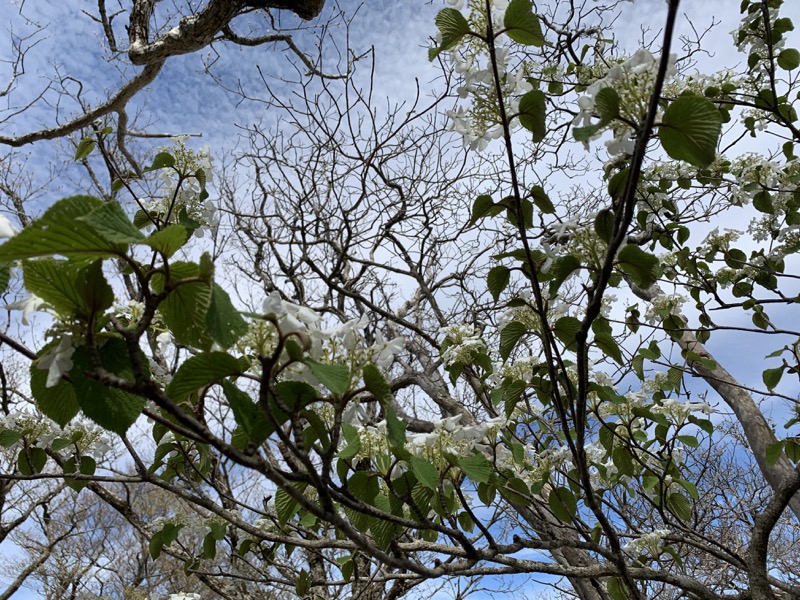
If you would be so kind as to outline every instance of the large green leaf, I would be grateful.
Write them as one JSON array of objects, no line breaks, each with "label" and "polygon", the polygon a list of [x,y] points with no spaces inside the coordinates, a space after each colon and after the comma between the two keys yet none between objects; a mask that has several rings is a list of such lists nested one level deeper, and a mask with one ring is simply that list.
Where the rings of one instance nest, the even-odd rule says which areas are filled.
[{"label": "large green leaf", "polygon": [[435,23],[441,35],[441,42],[439,47],[429,49],[429,60],[434,60],[441,52],[450,48],[459,42],[462,37],[470,32],[470,27],[465,17],[458,10],[451,8],[445,8],[438,13],[435,19]]},{"label": "large green leaf", "polygon": [[[165,322],[179,343],[209,350],[213,342],[207,330],[206,318],[211,301],[212,293],[211,277],[201,270],[200,265],[188,262],[178,262],[170,264],[170,283],[171,291],[159,307]],[[153,278],[153,286],[158,293],[166,288],[163,275],[159,274]]]},{"label": "large green leaf", "polygon": [[437,490],[439,482],[439,470],[429,461],[419,457],[411,457],[409,461],[411,470],[416,477],[420,484],[431,490]]},{"label": "large green leaf", "polygon": [[492,477],[493,469],[492,465],[484,455],[475,453],[471,456],[458,459],[458,465],[466,476],[472,481],[476,483],[489,483]]},{"label": "large green leaf", "polygon": [[47,371],[39,368],[35,362],[30,366],[30,386],[32,395],[42,413],[62,427],[71,421],[78,413],[80,408],[73,384],[62,379],[53,387],[46,387]]},{"label": "large green leaf", "polygon": [[190,231],[184,225],[173,224],[153,233],[142,242],[149,246],[154,250],[169,258],[186,243],[190,235]]},{"label": "large green leaf", "polygon": [[617,260],[620,268],[631,277],[635,284],[643,289],[647,289],[655,284],[660,274],[660,263],[657,257],[644,251],[638,246],[634,244],[628,244],[617,254]]},{"label": "large green leaf", "polygon": [[252,443],[259,447],[274,429],[261,408],[251,399],[249,395],[227,380],[222,380],[221,384],[237,424]]},{"label": "large green leaf", "polygon": [[102,272],[102,261],[96,261],[87,267],[81,267],[70,261],[45,258],[37,260],[25,261],[23,267],[25,286],[30,292],[43,299],[59,313],[65,316],[74,316],[86,320],[110,307],[114,300],[113,290],[107,282]]},{"label": "large green leaf", "polygon": [[239,340],[248,330],[247,322],[242,317],[240,313],[233,305],[227,293],[216,282],[212,289],[212,295],[208,311],[206,315],[206,324],[209,335],[223,348],[229,348]]},{"label": "large green leaf", "polygon": [[506,34],[514,41],[521,44],[539,47],[545,45],[545,39],[541,29],[538,17],[532,12],[532,4],[530,0],[511,0],[506,10],[504,17],[504,26],[506,30]]},{"label": "large green leaf", "polygon": [[144,239],[144,235],[131,221],[118,202],[111,201],[103,203],[88,214],[76,219],[90,225],[107,240],[112,242],[126,244],[140,241]]},{"label": "large green leaf", "polygon": [[[69,374],[74,386],[78,402],[84,414],[105,429],[124,435],[130,426],[134,423],[141,413],[145,403],[144,397],[125,392],[88,378],[85,374],[92,367],[85,346],[76,349],[72,357],[74,366]],[[126,343],[121,339],[110,339],[99,349],[101,364],[107,370],[124,379],[133,380],[133,369],[130,362]]]},{"label": "large green leaf", "polygon": [[524,323],[517,321],[512,321],[505,326],[501,331],[500,338],[500,353],[501,357],[504,361],[510,356],[520,339],[528,332],[528,328]]},{"label": "large green leaf", "polygon": [[670,104],[665,112],[658,132],[663,148],[671,158],[688,162],[703,169],[710,165],[716,157],[716,150],[722,127],[722,119],[718,110],[710,100],[699,96],[681,96]]},{"label": "large green leaf", "polygon": [[519,105],[519,119],[522,126],[533,134],[533,141],[537,143],[543,140],[547,132],[546,125],[546,114],[547,110],[545,94],[539,90],[533,90],[526,93],[521,99]]},{"label": "large green leaf", "polygon": [[224,352],[206,352],[191,357],[182,364],[167,387],[166,392],[173,401],[180,402],[199,390],[207,386],[218,382],[227,377],[242,374],[242,364],[238,359]]},{"label": "large green leaf", "polygon": [[343,364],[329,364],[321,363],[307,357],[304,362],[319,381],[323,385],[334,394],[338,396],[343,396],[349,387],[350,377],[350,372],[348,367]]},{"label": "large green leaf", "polygon": [[576,342],[576,335],[580,329],[581,323],[577,318],[570,316],[565,316],[558,319],[553,327],[553,331],[556,337],[565,345],[568,350],[574,350]]},{"label": "large green leaf", "polygon": [[557,487],[552,489],[548,497],[548,504],[551,510],[556,517],[563,522],[568,523],[577,515],[577,502],[575,496],[569,488],[563,487]]},{"label": "large green leaf", "polygon": [[21,259],[55,255],[72,256],[97,256],[106,257],[124,254],[127,245],[112,242],[106,239],[87,222],[79,220],[103,204],[101,200],[88,196],[73,196],[57,202],[38,219],[0,246],[0,262],[9,262]]}]

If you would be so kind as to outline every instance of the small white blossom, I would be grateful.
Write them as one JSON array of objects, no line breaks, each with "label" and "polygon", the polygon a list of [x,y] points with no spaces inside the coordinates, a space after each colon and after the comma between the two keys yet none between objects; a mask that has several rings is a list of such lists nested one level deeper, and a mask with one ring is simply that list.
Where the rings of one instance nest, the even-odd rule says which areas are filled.
[{"label": "small white blossom", "polygon": [[60,380],[63,374],[69,372],[73,365],[71,357],[75,349],[72,344],[72,335],[66,334],[61,339],[57,347],[52,350],[47,354],[39,359],[37,363],[37,368],[48,371],[46,383],[46,387],[50,388],[56,386]]},{"label": "small white blossom", "polygon": [[37,296],[33,295],[13,303],[4,306],[5,310],[22,310],[22,318],[21,320],[24,325],[29,325],[28,317],[34,312],[39,311],[42,307],[46,305],[45,301]]}]

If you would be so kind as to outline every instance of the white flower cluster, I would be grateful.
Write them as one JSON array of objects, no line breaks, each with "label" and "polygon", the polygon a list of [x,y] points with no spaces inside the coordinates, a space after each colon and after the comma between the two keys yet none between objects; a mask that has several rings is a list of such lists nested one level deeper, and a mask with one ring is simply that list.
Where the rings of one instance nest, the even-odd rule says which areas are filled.
[{"label": "white flower cluster", "polygon": [[[612,67],[605,76],[591,84],[584,95],[578,101],[579,112],[572,124],[577,127],[588,127],[593,125],[593,119],[596,115],[596,95],[605,88],[611,88],[616,91],[620,101],[620,115],[628,122],[639,123],[645,115],[658,72],[659,62],[647,49],[640,49],[632,57]],[[622,121],[616,120],[595,132],[591,139],[598,139],[607,128],[612,130],[613,138],[605,143],[610,156],[632,153],[635,145],[635,129]],[[677,58],[675,54],[669,56],[669,66],[665,77],[667,81],[678,73],[675,64]],[[586,141],[584,145],[588,149],[589,145]]]},{"label": "white flower cluster", "polygon": [[70,456],[74,453],[91,456],[97,460],[106,459],[113,450],[113,443],[107,432],[98,426],[88,421],[73,421],[62,428],[46,417],[28,407],[14,410],[5,415],[0,415],[0,431],[5,430],[13,431],[29,441],[35,440],[39,447],[49,447],[55,439],[70,440],[70,444],[63,446],[57,451],[64,456]]},{"label": "white flower cluster", "polygon": [[[486,149],[490,142],[501,137],[504,131],[498,104],[494,71],[488,50],[483,43],[470,39],[449,51],[450,60],[456,73],[462,77],[462,85],[457,89],[460,99],[473,98],[468,110],[461,106],[446,113],[451,120],[451,129],[462,136],[465,147],[479,151]],[[497,45],[495,49],[495,61],[502,92],[502,99],[508,116],[518,114],[520,98],[533,88],[527,79],[528,74],[524,64],[518,65],[513,71],[509,71],[510,47]],[[501,28],[509,0],[491,0],[491,16],[493,24]],[[471,19],[478,24],[485,22],[484,6],[472,10]],[[464,7],[464,0],[447,0],[451,7],[461,11]],[[520,123],[516,120],[509,123],[509,127],[516,127]]]},{"label": "white flower cluster", "polygon": [[440,329],[440,333],[444,333],[447,344],[446,348],[441,355],[445,365],[449,367],[455,364],[464,364],[469,362],[475,354],[486,349],[486,345],[483,339],[476,334],[472,325],[453,325]]},{"label": "white flower cluster", "polygon": [[72,335],[68,334],[64,334],[57,345],[46,354],[40,357],[36,363],[37,368],[48,371],[46,382],[46,388],[55,387],[60,381],[62,376],[70,371],[73,367],[72,356],[75,350],[73,343]]},{"label": "white flower cluster", "polygon": [[[739,27],[731,32],[735,44],[738,50],[749,55],[757,55],[761,59],[754,66],[752,71],[755,75],[766,74],[767,70],[766,60],[769,55],[769,49],[766,42],[767,34],[763,17],[764,13],[761,7],[761,3],[753,3],[749,8]],[[768,19],[772,24],[778,18],[779,12],[778,8],[768,8]],[[773,54],[776,55],[785,46],[785,38],[773,43]]]},{"label": "white flower cluster", "polygon": [[682,312],[682,307],[688,300],[688,298],[680,294],[675,293],[671,294],[666,294],[662,293],[654,297],[648,305],[645,315],[645,319],[649,324],[654,325],[659,323],[666,317],[670,315],[680,315]]},{"label": "white flower cluster", "polygon": [[[329,329],[322,329],[323,317],[312,309],[282,299],[278,292],[273,291],[264,302],[263,311],[266,316],[276,319],[277,331],[270,321],[253,325],[238,346],[257,356],[266,356],[276,347],[278,335],[285,336],[293,333],[306,341],[311,358],[323,361],[348,361],[355,367],[371,362],[381,369],[388,369],[394,361],[396,355],[404,349],[404,339],[399,336],[389,340],[384,339],[379,330],[375,332],[375,342],[368,346],[363,333],[369,322],[365,315]],[[319,384],[305,365],[295,364],[287,376],[293,379],[306,381],[314,385]]]},{"label": "white flower cluster", "polygon": [[663,551],[663,538],[672,533],[668,530],[661,530],[661,529],[649,533],[643,534],[636,538],[632,539],[625,545],[624,549],[632,555],[637,557],[642,554],[647,553],[653,558],[658,558]]},{"label": "white flower cluster", "polygon": [[[191,219],[200,225],[193,234],[197,237],[203,237],[207,232],[215,233],[219,224],[219,216],[216,207],[212,201],[202,198],[202,193],[205,187],[196,175],[200,169],[207,185],[213,178],[212,158],[209,149],[205,147],[196,152],[186,147],[186,136],[175,137],[173,147],[162,147],[159,151],[170,153],[175,159],[174,169],[160,169],[160,176],[163,186],[160,198],[155,199],[146,206],[148,212],[155,213],[164,223],[178,223],[182,210]],[[182,178],[179,190],[176,173],[180,174]]]}]

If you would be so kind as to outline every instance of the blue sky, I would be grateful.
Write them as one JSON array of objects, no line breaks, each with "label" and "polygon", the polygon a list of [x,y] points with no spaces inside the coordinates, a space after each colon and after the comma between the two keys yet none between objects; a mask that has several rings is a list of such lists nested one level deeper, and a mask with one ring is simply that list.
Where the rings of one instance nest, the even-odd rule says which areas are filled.
[{"label": "blue sky", "polygon": [[[214,56],[209,50],[194,54],[170,59],[157,81],[131,105],[131,115],[140,109],[142,122],[153,131],[173,134],[202,132],[202,138],[192,140],[192,145],[209,146],[216,155],[241,147],[240,129],[261,122],[269,126],[275,119],[263,102],[246,100],[226,91],[201,72]],[[0,7],[0,22],[17,36],[33,31],[35,23],[44,27],[26,62],[27,72],[8,102],[17,107],[40,92],[55,73],[69,74],[82,82],[88,101],[99,102],[132,71],[119,72],[103,52],[99,27],[79,11],[90,4],[78,2],[29,2],[4,2]],[[374,0],[364,3],[343,1],[337,6],[329,4],[326,13],[342,10],[348,15],[356,12],[349,38],[357,55],[375,47],[375,97],[377,105],[412,100],[418,81],[424,92],[439,73],[427,61],[428,40],[435,32],[433,18],[444,3]],[[278,94],[292,94],[292,88],[281,83],[281,78],[297,76],[292,65],[299,61],[281,45],[245,48],[221,44],[214,48],[220,53],[211,71],[230,87],[240,85],[255,99],[266,97],[258,75],[258,67]],[[698,57],[704,70],[712,71],[746,59],[732,48],[730,33],[738,22],[738,0],[684,0],[681,32],[690,33],[693,25],[699,32],[718,21],[703,43],[712,55]],[[618,38],[625,47],[635,48],[642,35],[640,27],[651,28],[645,39],[655,36],[666,9],[664,0],[639,0],[622,6],[623,14],[616,28]],[[763,357],[779,344],[771,337],[742,353],[733,334],[718,335],[712,348],[744,380],[759,384]],[[25,150],[29,173],[43,181],[48,178],[47,163],[70,157],[63,143],[40,142]],[[0,134],[22,133],[53,124],[53,112],[50,106],[29,112],[7,124],[0,124]],[[62,196],[80,191],[75,179],[64,177],[39,200],[42,207]],[[313,26],[309,31],[296,34],[299,47],[312,53],[316,51],[314,36],[319,30]],[[800,2],[789,0],[782,11],[800,25]],[[0,58],[10,56],[10,35],[0,39]],[[327,71],[339,66],[325,57],[321,67]],[[341,40],[344,30],[341,24],[331,34]],[[0,64],[0,87],[8,71]],[[323,49],[323,57],[333,49],[329,42]],[[20,18],[19,9],[23,7],[28,23]],[[20,592],[15,598],[37,597]],[[356,68],[367,70],[365,60]],[[0,104],[1,111],[10,105]]]}]

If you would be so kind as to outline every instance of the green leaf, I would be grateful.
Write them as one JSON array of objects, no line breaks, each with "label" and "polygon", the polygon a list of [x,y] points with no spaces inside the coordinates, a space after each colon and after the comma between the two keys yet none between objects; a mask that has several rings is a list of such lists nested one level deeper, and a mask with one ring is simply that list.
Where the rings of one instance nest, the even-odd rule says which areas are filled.
[{"label": "green leaf", "polygon": [[531,90],[524,95],[520,100],[519,105],[519,119],[522,126],[533,134],[533,141],[537,143],[543,140],[547,132],[546,125],[546,115],[547,111],[546,98],[545,94],[539,90]]},{"label": "green leaf", "polygon": [[782,440],[767,447],[765,454],[766,460],[770,466],[775,465],[780,458],[783,453],[786,440]]},{"label": "green leaf", "polygon": [[118,202],[112,200],[104,203],[86,215],[78,218],[77,220],[88,224],[107,240],[116,243],[126,244],[140,241],[144,239],[144,235],[131,221]]},{"label": "green leaf", "polygon": [[699,499],[699,493],[697,488],[695,484],[687,480],[678,480],[679,484],[683,487],[690,496],[690,497],[696,501]]},{"label": "green leaf", "polygon": [[777,63],[780,68],[789,71],[796,69],[800,66],[800,52],[796,49],[790,48],[781,51],[777,58]]},{"label": "green leaf", "polygon": [[[186,243],[190,235],[190,231],[184,225],[173,224],[153,233],[142,241],[154,250],[169,258]],[[146,224],[150,224],[149,220]]]},{"label": "green leaf", "polygon": [[610,357],[619,364],[624,366],[625,364],[621,351],[616,341],[612,335],[605,333],[600,333],[595,335],[594,341],[596,346],[605,354]]},{"label": "green leaf", "polygon": [[180,403],[194,393],[205,387],[218,382],[225,378],[242,373],[242,364],[238,359],[224,352],[206,352],[191,357],[182,364],[167,387],[165,391],[174,402]]},{"label": "green leaf", "polygon": [[574,350],[576,342],[576,335],[580,329],[581,323],[577,318],[570,316],[565,316],[558,319],[553,327],[553,331],[556,337],[565,345],[568,350]]},{"label": "green leaf", "polygon": [[386,406],[384,410],[387,427],[387,436],[390,446],[395,453],[400,455],[404,454],[404,448],[406,441],[406,424],[399,419],[396,414],[394,408],[390,406]]},{"label": "green leaf", "polygon": [[557,487],[552,489],[548,497],[548,504],[553,515],[563,522],[568,523],[577,515],[577,501],[574,495],[570,489],[565,487]]},{"label": "green leaf", "polygon": [[[299,508],[299,504],[294,500],[284,488],[277,488],[275,496],[275,505],[276,513],[280,526],[284,526],[297,512]],[[298,484],[293,484],[296,489]]]},{"label": "green leaf", "polygon": [[491,196],[487,195],[479,195],[473,204],[471,216],[468,226],[474,226],[478,221],[487,216],[493,216],[502,211],[503,207],[495,204]]},{"label": "green leaf", "polygon": [[487,281],[489,290],[495,302],[499,299],[499,297],[508,285],[510,278],[510,268],[500,265],[492,268],[488,274]]},{"label": "green leaf", "polygon": [[634,244],[628,244],[617,254],[617,259],[620,269],[629,275],[637,286],[646,290],[655,284],[660,274],[660,264],[658,258],[651,254],[644,251],[638,246]]},{"label": "green leaf", "polygon": [[208,333],[220,347],[226,349],[234,345],[248,330],[247,322],[242,317],[240,313],[233,305],[227,292],[215,283],[212,289],[211,299],[205,321]]},{"label": "green leaf", "polygon": [[89,156],[96,146],[96,141],[91,138],[83,138],[78,145],[74,156],[74,160],[78,161],[84,159]]},{"label": "green leaf", "polygon": [[688,162],[702,169],[708,166],[715,160],[717,143],[721,133],[722,121],[719,111],[710,100],[699,96],[682,96],[670,103],[665,112],[659,130],[659,136],[664,149],[670,157]]},{"label": "green leaf", "polygon": [[[71,421],[78,413],[80,409],[73,384],[62,379],[53,387],[46,387],[47,371],[39,368],[35,363],[30,366],[30,386],[32,395],[42,413],[62,427]],[[55,347],[57,341],[50,345]]]},{"label": "green leaf", "polygon": [[154,158],[152,163],[150,167],[146,168],[145,171],[149,171],[156,170],[168,167],[173,167],[175,164],[175,157],[171,153],[167,152],[159,152]]},{"label": "green leaf", "polygon": [[549,285],[548,293],[551,298],[555,298],[562,283],[572,275],[572,273],[581,268],[581,263],[579,259],[572,254],[568,254],[555,260],[551,267],[549,272],[552,276]]},{"label": "green leaf", "polygon": [[18,455],[17,462],[17,467],[22,475],[28,476],[40,473],[43,469],[47,462],[48,457],[44,449],[37,447],[27,447],[21,449]]},{"label": "green leaf", "polygon": [[615,217],[614,212],[610,209],[603,209],[598,212],[594,221],[594,229],[600,239],[604,241],[607,245],[610,242],[614,232]]},{"label": "green leaf", "polygon": [[614,600],[629,600],[630,596],[627,587],[619,577],[612,577],[608,579],[606,586],[609,596]]},{"label": "green leaf", "polygon": [[0,446],[7,449],[13,446],[22,437],[20,433],[12,430],[6,429],[0,429]]},{"label": "green leaf", "polygon": [[328,364],[320,363],[307,357],[303,362],[308,366],[313,374],[320,382],[323,385],[335,395],[341,397],[347,392],[350,382],[350,370],[345,364]]},{"label": "green leaf", "polygon": [[342,432],[347,445],[335,455],[340,459],[347,460],[357,455],[361,448],[361,441],[356,427],[348,423],[342,423]]},{"label": "green leaf", "polygon": [[672,512],[682,520],[686,522],[691,521],[692,511],[691,502],[682,493],[671,493],[668,498],[668,505]]},{"label": "green leaf", "polygon": [[24,261],[23,270],[25,286],[29,291],[44,300],[63,316],[77,317],[83,320],[89,320],[98,313],[103,312],[113,304],[114,298],[113,290],[107,282],[102,272],[102,261],[97,261],[86,267],[82,268],[70,261],[51,259]]},{"label": "green leaf", "polygon": [[762,379],[766,387],[771,391],[779,384],[786,367],[787,366],[783,365],[779,367],[764,370],[762,374]]},{"label": "green leaf", "polygon": [[42,216],[16,235],[0,245],[0,262],[11,262],[21,259],[55,255],[72,256],[120,256],[126,251],[126,245],[113,243],[103,237],[89,224],[78,220],[103,204],[101,200],[88,196],[73,196],[59,201],[49,208]]},{"label": "green leaf", "polygon": [[509,38],[518,43],[526,45],[540,47],[545,44],[545,39],[541,29],[538,17],[532,12],[532,4],[530,0],[511,0],[506,10],[504,17],[504,22],[505,32]]},{"label": "green leaf", "polygon": [[[209,350],[213,342],[207,331],[206,318],[212,295],[212,286],[209,277],[202,273],[199,264],[187,262],[177,262],[170,265],[170,282],[171,291],[159,307],[164,320],[179,343]],[[153,279],[153,287],[157,293],[162,291],[165,286],[163,274],[157,274]]]},{"label": "green leaf", "polygon": [[11,263],[0,262],[0,294],[4,294],[7,290],[10,279],[11,269]]},{"label": "green leaf", "polygon": [[503,361],[507,360],[519,341],[528,331],[527,326],[519,321],[512,321],[503,328],[500,334],[500,354]]},{"label": "green leaf", "polygon": [[620,116],[620,99],[618,94],[613,87],[604,87],[596,93],[595,102],[595,110],[600,117],[598,125],[605,126],[614,119]]},{"label": "green leaf", "polygon": [[[145,403],[145,398],[110,387],[86,377],[84,373],[91,370],[91,363],[87,355],[86,348],[82,346],[76,349],[72,357],[73,365],[70,375],[78,402],[84,414],[105,429],[124,435],[130,426],[134,423],[141,413]],[[133,379],[133,369],[130,362],[126,343],[122,339],[113,338],[107,340],[99,350],[101,364],[105,369],[118,376],[129,381]]]},{"label": "green leaf", "polygon": [[456,462],[465,475],[472,481],[476,483],[489,483],[492,477],[493,469],[491,464],[484,455],[476,453],[468,457],[461,458]]},{"label": "green leaf", "polygon": [[536,207],[542,212],[546,214],[551,214],[555,213],[555,207],[546,192],[545,192],[543,187],[536,185],[531,189],[530,194]]},{"label": "green leaf", "polygon": [[439,471],[430,461],[414,456],[409,461],[411,470],[416,477],[419,483],[431,490],[437,490],[439,482]]},{"label": "green leaf", "polygon": [[438,13],[435,19],[435,23],[441,34],[441,44],[436,48],[429,49],[429,60],[432,61],[443,51],[452,47],[458,43],[464,35],[470,33],[470,27],[465,17],[458,10],[451,8],[445,8]]}]

